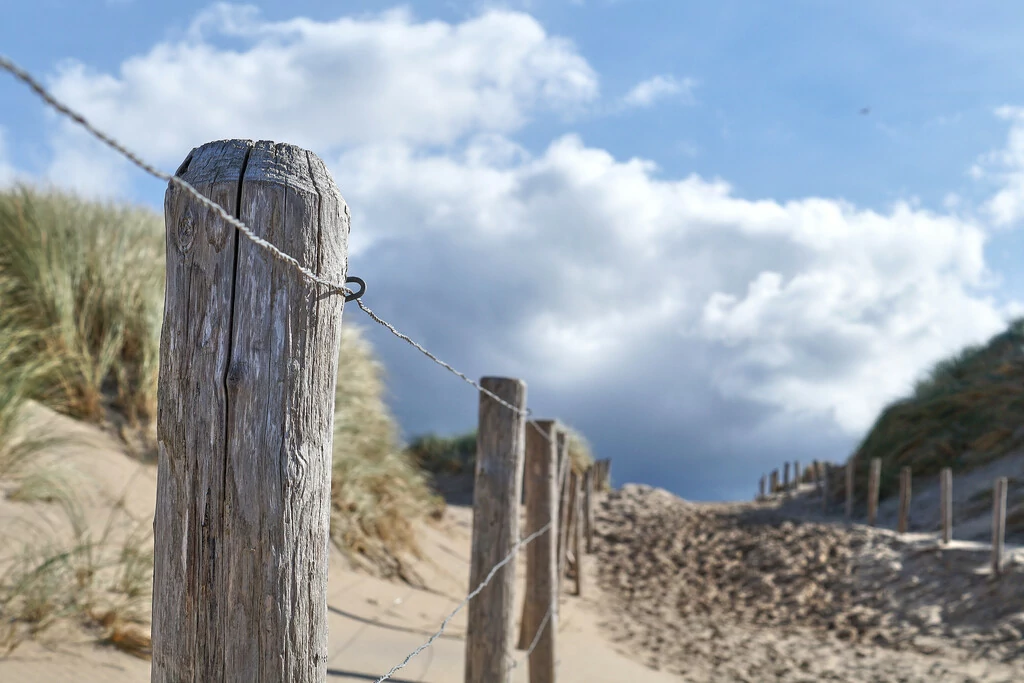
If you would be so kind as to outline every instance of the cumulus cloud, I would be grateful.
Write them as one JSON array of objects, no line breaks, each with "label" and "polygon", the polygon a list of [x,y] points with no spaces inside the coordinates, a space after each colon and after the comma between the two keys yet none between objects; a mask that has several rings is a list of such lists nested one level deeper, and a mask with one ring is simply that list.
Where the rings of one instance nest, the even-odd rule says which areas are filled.
[{"label": "cumulus cloud", "polygon": [[[833,200],[813,198],[783,203],[737,197],[726,183],[693,176],[674,180],[658,179],[655,164],[638,159],[620,160],[567,135],[534,159],[492,139],[475,141],[458,156],[422,155],[408,148],[362,148],[337,160],[335,175],[354,208],[353,240],[368,232],[361,252],[368,263],[386,250],[404,273],[380,275],[411,301],[408,309],[398,303],[401,317],[416,316],[416,288],[436,270],[451,288],[443,299],[468,315],[464,330],[448,321],[445,329],[457,339],[473,339],[477,354],[490,359],[517,358],[524,368],[543,369],[540,382],[558,386],[600,383],[627,364],[638,369],[651,357],[634,351],[654,340],[677,352],[665,374],[693,373],[693,359],[713,355],[716,363],[698,367],[710,387],[728,397],[755,401],[779,410],[827,417],[850,435],[866,428],[885,402],[909,388],[925,364],[1001,329],[1009,312],[988,298],[991,279],[984,262],[985,234],[979,226],[900,203],[881,214]],[[670,401],[683,401],[691,386],[662,386],[657,391]],[[501,313],[488,321],[483,304]]]},{"label": "cumulus cloud", "polygon": [[986,175],[993,175],[1002,188],[986,203],[985,207],[992,220],[996,225],[1005,227],[1018,223],[1024,218],[1024,107],[1003,106],[995,112],[998,117],[1011,123],[1007,143],[1003,149],[985,155],[981,163],[971,168],[972,177],[979,179]]},{"label": "cumulus cloud", "polygon": [[[404,9],[373,16],[321,22],[300,18],[277,22],[262,20],[256,9],[220,4],[198,15],[181,41],[160,43],[145,54],[127,59],[116,73],[98,72],[75,60],[61,64],[51,84],[57,96],[76,107],[99,126],[115,132],[129,146],[164,163],[176,163],[196,144],[227,137],[282,139],[317,149],[389,140],[425,145],[447,145],[470,133],[514,131],[538,111],[571,112],[598,96],[597,75],[567,40],[549,35],[535,19],[522,13],[495,10],[457,24],[434,21],[418,22]],[[244,43],[242,50],[218,49],[216,39],[226,36]]]},{"label": "cumulus cloud", "polygon": [[[474,376],[493,374],[524,377],[535,410],[581,426],[600,449],[631,462],[621,470],[641,478],[673,457],[708,469],[700,476],[721,484],[733,476],[719,465],[769,457],[762,446],[773,443],[790,458],[806,447],[808,459],[857,437],[887,401],[909,388],[920,371],[940,357],[998,331],[1015,308],[995,300],[984,258],[985,230],[967,218],[930,212],[907,200],[875,212],[835,199],[810,197],[787,202],[739,197],[726,181],[698,176],[665,177],[651,160],[617,157],[566,134],[533,154],[512,136],[533,115],[571,111],[597,97],[597,76],[568,42],[548,35],[532,17],[515,12],[490,12],[458,24],[416,21],[404,10],[361,19],[264,21],[256,11],[220,4],[197,18],[186,37],[127,60],[115,74],[98,73],[78,63],[63,64],[52,83],[59,95],[146,155],[173,167],[193,145],[227,136],[284,140],[312,149],[324,157],[352,211],[351,271],[368,282],[367,303],[431,349]],[[462,385],[377,329],[375,340],[391,374],[391,393],[407,431],[463,428],[475,419],[475,402]],[[58,137],[52,176],[92,178],[101,187],[117,186],[118,165],[90,167],[99,155],[73,137]],[[626,99],[638,107],[688,93],[693,84],[662,75],[638,85]],[[241,50],[216,47],[218,35],[242,40]],[[1006,216],[1017,210],[1005,200],[992,200]]]},{"label": "cumulus cloud", "polygon": [[622,101],[625,106],[637,108],[648,108],[660,101],[670,98],[676,98],[685,103],[693,104],[693,90],[697,84],[695,80],[690,78],[678,79],[670,75],[657,75],[637,84],[624,96]]}]

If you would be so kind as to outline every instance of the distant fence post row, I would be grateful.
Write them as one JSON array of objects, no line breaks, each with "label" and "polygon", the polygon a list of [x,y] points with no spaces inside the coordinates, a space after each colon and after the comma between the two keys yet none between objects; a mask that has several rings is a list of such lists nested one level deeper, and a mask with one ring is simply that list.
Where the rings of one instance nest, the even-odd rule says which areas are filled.
[{"label": "distant fence post row", "polygon": [[[528,668],[530,683],[552,683],[555,679],[559,600],[563,579],[571,576],[576,596],[584,594],[583,555],[593,551],[595,494],[609,488],[610,460],[597,460],[584,474],[573,470],[565,427],[555,420],[535,420],[531,422],[481,392],[474,502],[470,587],[478,586],[501,560],[511,552],[519,539],[539,534],[526,547],[526,570],[525,593],[516,647],[529,651]],[[467,629],[465,682],[506,681],[512,665],[515,562],[511,562],[497,570],[491,582],[470,604]],[[512,405],[525,407],[525,384],[517,379],[484,378],[480,384]],[[525,500],[525,528],[519,531],[519,500]]]},{"label": "distant fence post row", "polygon": [[[294,145],[224,139],[193,149],[175,174],[288,257],[273,256],[172,181],[165,196],[167,259],[157,418],[160,453],[155,517],[151,679],[157,683],[191,680],[258,680],[268,683],[324,683],[327,678],[327,593],[334,402],[344,296],[326,296],[295,272],[295,264],[331,282],[346,282],[349,210],[319,157]],[[565,432],[554,420],[526,421],[526,384],[518,379],[487,377],[479,385],[516,410],[480,391],[470,577],[471,590],[481,589],[469,603],[465,655],[465,681],[506,681],[511,667],[516,562],[507,559],[527,535],[537,534],[526,547],[527,582],[519,647],[529,649],[529,681],[554,682],[559,593],[569,557],[576,596],[584,591],[582,554],[593,551],[595,494],[610,489],[610,460],[598,460],[584,473],[572,471]],[[519,507],[525,485],[525,533],[521,535]]]},{"label": "distant fence post row", "polygon": [[[756,501],[765,501],[775,494],[782,493],[787,497],[801,485],[801,481],[809,479],[813,486],[813,491],[820,497],[822,514],[826,514],[832,502],[830,486],[836,468],[843,470],[845,483],[845,517],[849,522],[853,519],[856,456],[852,456],[845,465],[836,465],[814,461],[809,469],[800,476],[799,461],[794,462],[794,470],[797,474],[791,484],[788,480],[789,463],[785,463],[783,469],[783,484],[779,485],[777,469],[759,479]],[[1002,572],[1005,543],[1007,494],[1008,478],[999,476],[993,483],[992,544],[992,555],[991,566],[992,574],[998,576]],[[940,504],[939,523],[941,531],[941,544],[948,545],[952,540],[953,515],[952,510],[952,469],[948,467],[941,469],[939,478],[940,494]],[[899,472],[899,502],[897,522],[897,530],[901,535],[909,531],[912,488],[912,468],[904,465]],[[869,463],[867,499],[867,524],[875,527],[877,520],[881,475],[881,458],[872,458]],[[769,488],[766,493],[766,480]]]}]

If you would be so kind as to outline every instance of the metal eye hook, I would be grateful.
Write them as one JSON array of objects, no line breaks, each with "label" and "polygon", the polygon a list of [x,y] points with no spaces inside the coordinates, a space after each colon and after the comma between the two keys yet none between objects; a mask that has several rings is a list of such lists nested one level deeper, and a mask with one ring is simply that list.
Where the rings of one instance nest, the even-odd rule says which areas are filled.
[{"label": "metal eye hook", "polygon": [[365,282],[360,278],[353,276],[346,277],[346,285],[350,283],[355,283],[359,285],[359,291],[345,296],[345,301],[348,302],[358,299],[365,293],[366,287]]}]

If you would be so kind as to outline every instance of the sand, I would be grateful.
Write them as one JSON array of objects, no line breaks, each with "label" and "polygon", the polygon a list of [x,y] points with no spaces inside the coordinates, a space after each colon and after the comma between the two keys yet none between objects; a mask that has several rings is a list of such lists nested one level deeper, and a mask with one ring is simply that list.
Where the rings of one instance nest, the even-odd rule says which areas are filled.
[{"label": "sand", "polygon": [[[1024,556],[1011,553],[1004,575],[997,580],[988,575],[988,544],[964,535],[950,547],[938,548],[927,522],[931,504],[922,484],[915,532],[906,536],[822,517],[811,494],[764,504],[692,504],[652,487],[632,486],[598,497],[595,554],[583,558],[584,597],[572,596],[571,582],[566,581],[559,628],[560,682],[867,681],[1024,681]],[[375,578],[351,566],[340,553],[332,553],[329,583],[329,681],[374,681],[430,637],[468,591],[471,508],[452,504],[442,520],[417,525],[424,558],[413,565],[425,588]],[[122,500],[124,515],[151,526],[156,480],[155,468],[133,459],[116,437],[40,409],[32,417],[44,421],[48,432],[70,437],[46,456],[79,471],[78,489],[87,501],[82,513],[91,528],[102,528],[115,501]],[[106,634],[68,623],[48,633],[43,642],[26,642],[0,662],[0,681],[138,683],[149,680],[150,662],[97,642]],[[465,610],[454,618],[445,634],[390,680],[463,683]],[[40,518],[55,534],[68,530],[51,504],[11,502],[0,495],[0,557],[37,532]],[[512,681],[527,681],[525,665],[514,670]],[[517,565],[520,587],[524,579],[524,562]],[[983,487],[989,471],[974,478]],[[21,523],[37,519],[37,531]],[[0,494],[11,489],[0,481]]]},{"label": "sand", "polygon": [[1024,572],[1018,556],[1012,556],[1003,576],[994,581],[987,568],[989,548],[965,543],[938,550],[933,539],[902,539],[888,530],[802,519],[768,504],[703,505],[687,503],[655,488],[628,486],[602,500],[598,516],[599,552],[595,565],[614,615],[601,623],[624,651],[642,652],[649,666],[676,674],[684,681],[1024,681]]},{"label": "sand", "polygon": [[[373,577],[352,567],[339,552],[332,553],[329,581],[329,681],[375,681],[428,639],[468,592],[469,556],[472,511],[468,506],[450,506],[442,521],[419,523],[419,537],[425,559],[412,565],[427,587],[422,589]],[[156,469],[132,459],[115,437],[41,409],[33,410],[33,419],[45,422],[47,432],[69,436],[68,442],[46,454],[80,473],[79,491],[88,502],[82,509],[90,527],[98,531],[105,525],[113,502],[123,498],[125,512],[151,525],[156,489]],[[46,633],[43,643],[26,642],[0,661],[0,682],[95,683],[139,683],[149,680],[150,662],[96,642],[101,635],[71,625]],[[602,595],[595,592],[583,599],[571,595],[567,581],[559,632],[560,680],[617,683],[624,681],[671,682],[679,679],[669,674],[650,671],[641,662],[616,650],[598,626]],[[463,683],[465,609],[451,621],[444,635],[391,679],[398,682]],[[0,557],[14,551],[20,541],[38,532],[40,518],[56,533],[68,531],[59,513],[44,503],[25,504],[4,500],[3,492],[11,488],[0,481]],[[528,681],[525,663],[514,670],[512,681]],[[520,587],[525,580],[525,563],[517,563]],[[521,660],[523,652],[515,651],[514,657]]]}]

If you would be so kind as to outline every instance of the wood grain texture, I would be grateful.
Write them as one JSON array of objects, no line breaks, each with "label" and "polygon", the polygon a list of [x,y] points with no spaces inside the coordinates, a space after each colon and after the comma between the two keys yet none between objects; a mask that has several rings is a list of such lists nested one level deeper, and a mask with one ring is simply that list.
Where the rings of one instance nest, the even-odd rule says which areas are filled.
[{"label": "wood grain texture", "polygon": [[942,542],[946,544],[950,543],[952,539],[953,515],[952,514],[952,472],[951,468],[947,467],[941,470],[940,479],[940,511],[942,534]]},{"label": "wood grain texture", "polygon": [[[555,659],[558,622],[557,525],[552,523],[551,531],[536,538],[526,549],[526,590],[519,645],[520,649],[528,649],[533,642],[548,610],[552,612],[529,659],[529,683],[552,683],[555,679]],[[529,535],[557,519],[558,499],[557,481],[558,477],[557,424],[554,420],[539,420],[535,423],[544,436],[531,428],[526,430],[526,460],[524,481],[528,483],[529,495],[527,499],[525,535]]]},{"label": "wood grain texture", "polygon": [[[470,569],[470,590],[474,590],[510,552],[520,538],[520,504],[525,450],[525,420],[522,412],[514,412],[481,392],[480,396],[474,496],[473,530]],[[468,606],[468,624],[465,649],[465,683],[482,683],[490,681],[505,681],[509,672],[514,617],[515,561],[502,567]],[[481,379],[481,386],[521,411],[526,409],[526,384],[518,379],[488,377]]]},{"label": "wood grain texture", "polygon": [[[333,408],[344,298],[324,295],[293,269],[271,257],[172,183],[166,192],[167,272],[158,402],[159,462],[155,530],[152,681],[312,682],[326,680],[327,637],[326,594]],[[342,282],[347,271],[348,210],[321,159],[292,145],[226,139],[195,148],[176,173],[260,235],[320,275]]]}]

